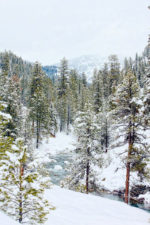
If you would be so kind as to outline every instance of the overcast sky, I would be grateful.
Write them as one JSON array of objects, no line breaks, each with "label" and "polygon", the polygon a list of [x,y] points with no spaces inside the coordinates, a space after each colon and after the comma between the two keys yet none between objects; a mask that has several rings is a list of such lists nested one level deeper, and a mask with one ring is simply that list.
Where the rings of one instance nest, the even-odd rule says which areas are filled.
[{"label": "overcast sky", "polygon": [[146,8],[150,4],[150,0],[0,0],[0,51],[6,50],[10,50],[27,60],[32,61],[38,60],[44,65],[58,62],[62,57],[71,58],[83,55],[93,55],[97,54],[104,57],[114,53],[120,56],[133,56],[137,50],[137,52],[142,52],[147,43],[148,35],[150,32],[150,11]]}]

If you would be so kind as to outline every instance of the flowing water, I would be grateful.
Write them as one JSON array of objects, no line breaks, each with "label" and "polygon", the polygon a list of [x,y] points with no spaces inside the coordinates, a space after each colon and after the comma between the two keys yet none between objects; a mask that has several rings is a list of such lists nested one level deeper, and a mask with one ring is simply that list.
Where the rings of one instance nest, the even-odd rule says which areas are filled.
[{"label": "flowing water", "polygon": [[[100,192],[102,193],[94,193],[94,195],[99,196],[113,200],[124,202],[123,198],[120,197],[120,196],[112,194],[113,193]],[[130,205],[134,207],[139,208],[146,211],[150,213],[150,209],[148,209],[143,205],[145,204],[141,204],[137,203],[138,204],[129,203]]]},{"label": "flowing water", "polygon": [[48,167],[50,170],[50,172],[51,182],[56,185],[60,185],[60,183],[68,174],[67,166],[70,164],[71,160],[71,154],[65,153],[60,153],[59,155],[55,155],[51,156],[51,158],[52,162],[48,165]]}]

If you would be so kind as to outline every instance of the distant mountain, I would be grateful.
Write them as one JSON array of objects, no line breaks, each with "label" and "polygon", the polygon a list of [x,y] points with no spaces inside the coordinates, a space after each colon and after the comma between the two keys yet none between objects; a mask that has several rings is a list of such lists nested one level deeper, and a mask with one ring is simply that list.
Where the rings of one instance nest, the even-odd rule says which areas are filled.
[{"label": "distant mountain", "polygon": [[[93,72],[95,68],[100,69],[107,60],[106,58],[103,58],[99,56],[95,55],[84,55],[86,56],[82,56],[68,60],[69,68],[72,69],[76,69],[79,74],[82,74],[84,72],[86,75],[89,82],[92,78]],[[54,65],[48,66],[43,66],[43,70],[47,75],[48,76],[53,80],[57,77],[58,70],[59,66],[59,63]]]},{"label": "distant mountain", "polygon": [[83,71],[86,75],[89,82],[90,81],[92,77],[93,73],[93,72],[95,68],[98,69],[102,68],[103,64],[107,61],[107,58],[101,57],[97,55],[87,55],[79,57],[69,60],[69,67],[75,69],[80,73],[83,73]]}]

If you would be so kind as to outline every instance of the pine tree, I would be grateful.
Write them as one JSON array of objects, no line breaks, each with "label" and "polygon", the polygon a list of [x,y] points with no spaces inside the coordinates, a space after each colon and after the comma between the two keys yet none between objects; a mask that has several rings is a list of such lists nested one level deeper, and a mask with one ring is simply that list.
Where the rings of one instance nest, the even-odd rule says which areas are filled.
[{"label": "pine tree", "polygon": [[[121,145],[124,146],[124,152],[121,154],[125,156],[126,166],[126,174],[125,197],[125,202],[128,203],[129,201],[129,191],[130,175],[132,168],[133,170],[135,169],[142,164],[142,159],[143,151],[145,151],[144,138],[142,134],[144,128],[142,125],[142,118],[141,109],[142,105],[139,99],[139,87],[136,78],[136,76],[130,71],[125,75],[122,83],[118,88],[114,99],[116,106],[114,110],[115,119],[117,123],[115,127],[117,130],[117,144],[121,146]],[[126,147],[127,143],[128,145],[127,151],[126,152]]]},{"label": "pine tree", "polygon": [[110,124],[110,118],[109,105],[107,101],[103,99],[103,104],[101,110],[98,115],[98,123],[101,128],[100,138],[101,146],[101,147],[106,154],[108,151],[111,138],[110,126],[111,122]]},{"label": "pine tree", "polygon": [[4,133],[8,136],[15,138],[18,132],[17,128],[19,121],[20,118],[19,117],[21,105],[21,101],[20,84],[19,78],[17,75],[9,76],[11,75],[10,70],[10,62],[9,55],[6,51],[5,53],[2,62],[2,72],[0,76],[1,83],[0,84],[0,95],[2,100],[6,103],[7,107],[5,108],[5,112],[10,114],[12,118],[7,124],[5,130],[6,128],[6,133]]},{"label": "pine tree", "polygon": [[108,65],[109,64],[105,63],[103,69],[102,70],[102,74],[103,84],[102,82],[103,86],[103,95],[106,100],[107,100],[110,94],[111,94],[109,88],[110,82],[110,78],[109,74]]},{"label": "pine tree", "polygon": [[21,100],[20,83],[19,77],[17,75],[13,75],[9,80],[8,92],[7,103],[6,113],[9,113],[11,115],[12,119],[7,125],[6,130],[7,128],[7,136],[10,136],[14,138],[17,136],[18,136],[19,132],[21,115],[21,106],[22,108]]},{"label": "pine tree", "polygon": [[31,119],[33,128],[33,133],[37,134],[36,135],[36,146],[38,149],[39,145],[40,136],[41,132],[42,132],[48,128],[49,130],[49,126],[48,126],[51,115],[49,102],[45,92],[44,79],[44,75],[41,67],[37,62],[34,67],[33,75],[30,87],[30,96],[29,105],[30,111],[29,118]]},{"label": "pine tree", "polygon": [[26,146],[24,146],[22,139],[17,139],[9,152],[8,150],[3,164],[6,165],[1,168],[1,190],[0,194],[1,204],[1,209],[20,223],[36,224],[40,224],[46,221],[46,215],[50,212],[50,207],[48,201],[43,198],[44,188],[49,186],[49,179],[45,178],[42,178],[38,171],[42,164],[38,164],[37,168],[37,162],[31,161],[32,157],[27,150]]},{"label": "pine tree", "polygon": [[117,56],[115,55],[110,55],[109,57],[110,73],[110,78],[109,82],[110,80],[109,87],[109,93],[111,94],[113,92],[112,89],[113,85],[117,86],[119,82],[120,72],[120,64]]},{"label": "pine tree", "polygon": [[2,60],[2,64],[1,69],[2,67],[2,73],[0,75],[0,96],[3,101],[7,101],[8,93],[8,79],[9,81],[8,77],[9,79],[10,69],[9,56],[7,52],[6,51]]},{"label": "pine tree", "polygon": [[[145,123],[149,128],[150,124],[150,52],[149,50],[148,57],[148,64],[146,73],[146,77],[144,85],[144,90],[145,88],[144,95],[144,106],[145,110],[144,108],[145,119]],[[149,40],[148,44],[150,48],[150,38],[149,36]]]},{"label": "pine tree", "polygon": [[69,88],[68,93],[69,99],[68,97],[69,102],[70,103],[68,103],[70,107],[69,114],[70,114],[69,119],[70,117],[69,123],[72,124],[74,120],[75,115],[78,109],[79,94],[78,92],[79,78],[76,70],[72,70],[70,71],[69,82]]},{"label": "pine tree", "polygon": [[92,107],[90,104],[86,104],[85,109],[85,111],[80,111],[77,116],[74,123],[75,123],[75,132],[77,136],[78,139],[76,149],[74,164],[72,165],[70,170],[71,174],[68,178],[68,185],[70,189],[74,189],[74,190],[86,192],[88,194],[90,190],[90,188],[93,188],[93,184],[95,180],[95,177],[93,169],[93,165],[95,165],[98,161],[98,157],[96,157],[96,152],[98,152],[98,145],[97,138],[98,130],[98,126],[96,123],[96,117],[95,119],[94,114],[92,111]]},{"label": "pine tree", "polygon": [[84,111],[85,107],[85,106],[88,102],[92,103],[92,93],[87,83],[87,79],[85,74],[83,73],[79,79],[79,83],[78,96],[79,96],[78,99],[78,111]]},{"label": "pine tree", "polygon": [[44,88],[46,99],[46,103],[45,101],[46,107],[45,118],[44,122],[46,127],[45,129],[46,129],[45,133],[50,134],[53,136],[55,136],[55,134],[58,128],[57,120],[58,118],[58,114],[56,110],[56,91],[55,87],[52,82],[49,78],[45,76],[44,79]]},{"label": "pine tree", "polygon": [[68,90],[68,72],[69,74],[68,67],[68,63],[66,59],[64,57],[61,61],[59,76],[58,81],[58,105],[57,110],[58,108],[58,113],[60,121],[60,131],[61,131],[65,130],[67,123],[67,121],[69,109],[68,107],[69,107],[68,103],[69,103],[67,96]]},{"label": "pine tree", "polygon": [[93,82],[92,84],[93,88],[92,87],[93,91],[92,89],[93,95],[93,100],[94,110],[97,114],[99,112],[101,107],[102,107],[102,101],[104,93],[103,88],[102,73],[101,71],[97,72],[95,69],[94,73]]},{"label": "pine tree", "polygon": [[6,156],[6,152],[10,150],[11,148],[11,147],[13,140],[11,137],[7,137],[6,134],[5,128],[8,122],[12,119],[10,115],[11,114],[7,114],[3,112],[6,107],[7,107],[5,103],[1,101],[0,102],[0,167],[4,166],[3,161],[4,160]]}]

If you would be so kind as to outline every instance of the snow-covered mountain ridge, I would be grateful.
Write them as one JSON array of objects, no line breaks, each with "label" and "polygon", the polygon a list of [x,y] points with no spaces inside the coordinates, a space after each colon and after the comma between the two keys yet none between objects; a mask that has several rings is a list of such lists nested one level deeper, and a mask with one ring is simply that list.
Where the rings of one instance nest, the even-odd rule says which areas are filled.
[{"label": "snow-covered mountain ridge", "polygon": [[88,81],[90,81],[92,77],[94,69],[98,69],[102,68],[103,65],[106,61],[107,63],[107,58],[99,56],[100,55],[85,55],[72,59],[69,60],[69,67],[77,70],[79,74],[85,73],[87,77]]}]

